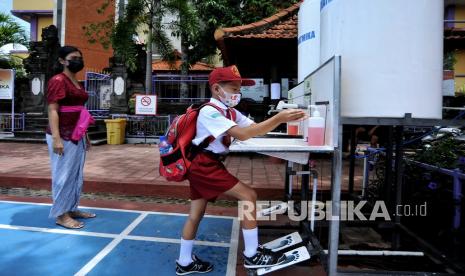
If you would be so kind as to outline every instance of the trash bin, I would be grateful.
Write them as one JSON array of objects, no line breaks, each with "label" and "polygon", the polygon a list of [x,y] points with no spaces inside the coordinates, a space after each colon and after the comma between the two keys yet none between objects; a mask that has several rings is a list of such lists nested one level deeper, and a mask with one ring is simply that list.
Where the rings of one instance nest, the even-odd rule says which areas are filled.
[{"label": "trash bin", "polygon": [[107,119],[103,121],[105,121],[107,130],[107,144],[116,145],[123,144],[125,140],[125,133],[126,119]]}]

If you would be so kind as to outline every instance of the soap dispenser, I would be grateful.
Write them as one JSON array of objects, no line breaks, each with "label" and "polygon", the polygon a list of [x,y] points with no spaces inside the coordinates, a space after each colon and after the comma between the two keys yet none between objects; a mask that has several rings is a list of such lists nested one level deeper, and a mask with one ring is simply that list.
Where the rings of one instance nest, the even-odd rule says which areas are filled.
[{"label": "soap dispenser", "polygon": [[308,145],[311,146],[323,146],[325,142],[324,140],[325,134],[325,120],[322,116],[321,118],[320,112],[316,109],[315,109],[312,114],[310,118],[308,120]]}]

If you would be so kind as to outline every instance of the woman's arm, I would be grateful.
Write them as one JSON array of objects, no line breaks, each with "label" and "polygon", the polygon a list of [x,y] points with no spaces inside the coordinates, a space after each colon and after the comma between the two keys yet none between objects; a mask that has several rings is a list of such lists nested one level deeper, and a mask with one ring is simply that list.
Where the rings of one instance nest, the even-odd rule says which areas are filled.
[{"label": "woman's arm", "polygon": [[53,142],[53,149],[54,153],[61,155],[63,154],[63,144],[60,136],[59,127],[59,114],[58,116],[59,105],[56,103],[50,103],[48,106],[48,115],[49,125],[51,130]]}]

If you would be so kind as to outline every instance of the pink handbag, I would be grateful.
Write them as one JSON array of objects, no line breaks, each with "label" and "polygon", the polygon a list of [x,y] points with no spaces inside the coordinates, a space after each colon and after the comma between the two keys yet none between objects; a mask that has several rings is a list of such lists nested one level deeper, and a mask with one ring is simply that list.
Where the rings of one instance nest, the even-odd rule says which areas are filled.
[{"label": "pink handbag", "polygon": [[74,141],[79,141],[86,133],[89,126],[90,125],[95,123],[95,120],[84,106],[61,106],[59,111],[62,112],[80,112],[79,120],[78,121],[73,131],[71,138]]}]

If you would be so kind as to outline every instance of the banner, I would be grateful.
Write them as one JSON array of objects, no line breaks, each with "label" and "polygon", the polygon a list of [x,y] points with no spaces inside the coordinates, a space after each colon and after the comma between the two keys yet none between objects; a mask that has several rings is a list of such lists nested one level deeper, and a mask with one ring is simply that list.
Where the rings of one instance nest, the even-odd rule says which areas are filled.
[{"label": "banner", "polygon": [[0,69],[0,99],[5,99],[9,100],[13,99],[14,89],[14,77],[15,75],[14,70],[10,69]]},{"label": "banner", "polygon": [[99,90],[99,95],[100,101],[99,106],[100,104],[100,109],[110,109],[111,105],[111,100],[110,96],[112,92],[111,87],[111,85],[101,85]]}]

